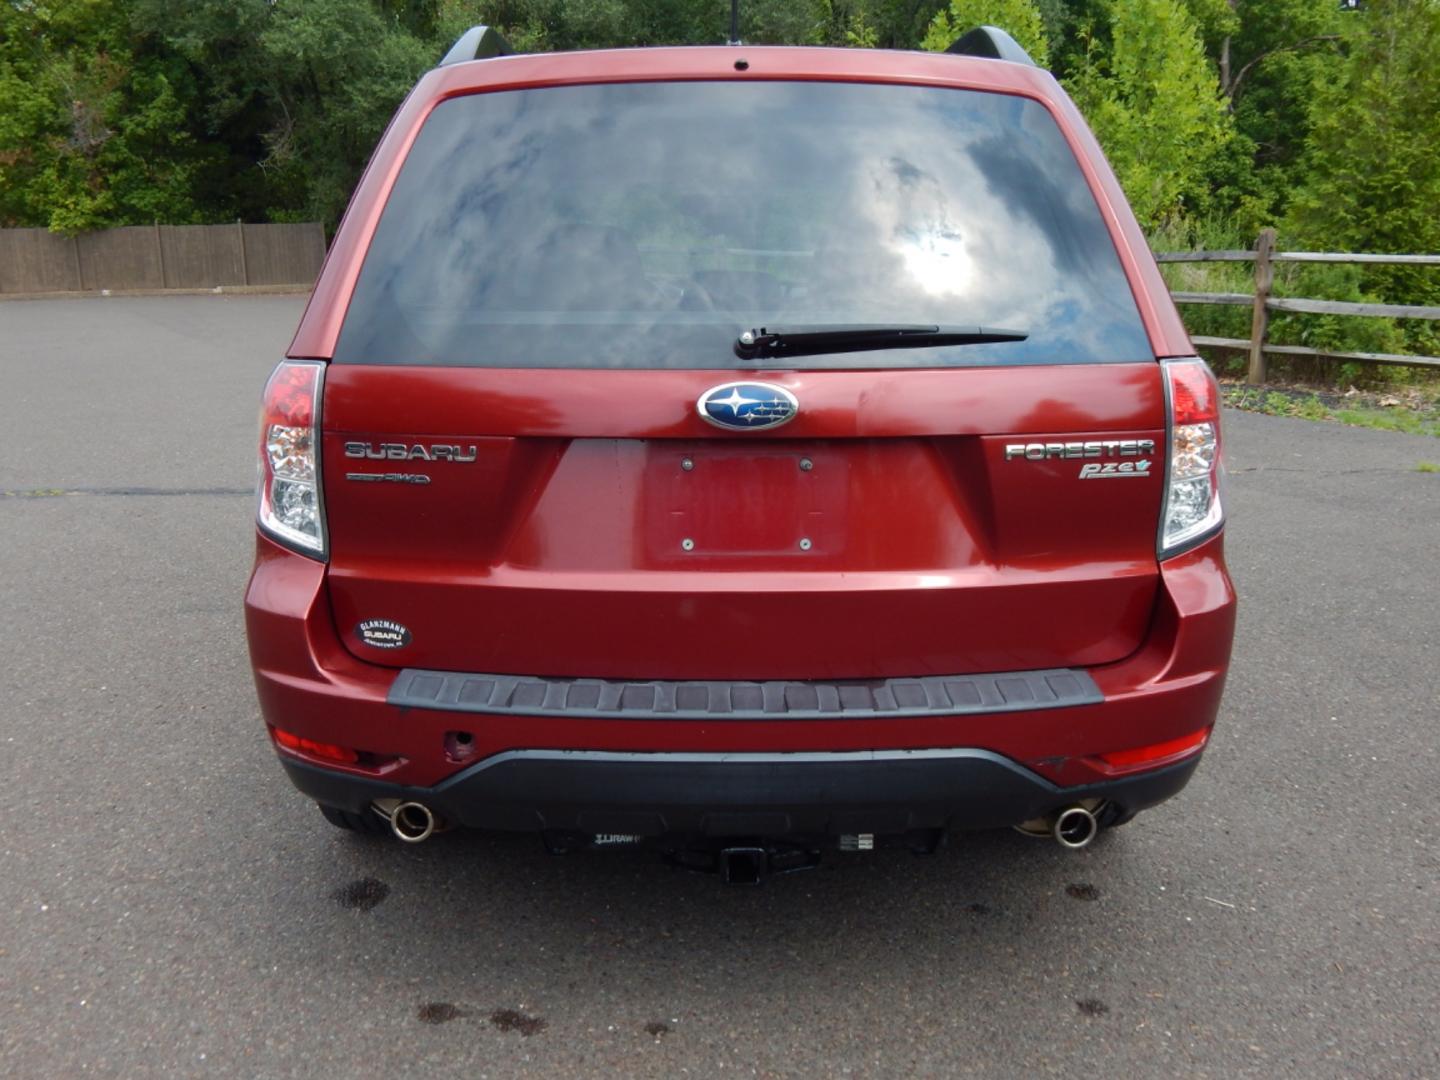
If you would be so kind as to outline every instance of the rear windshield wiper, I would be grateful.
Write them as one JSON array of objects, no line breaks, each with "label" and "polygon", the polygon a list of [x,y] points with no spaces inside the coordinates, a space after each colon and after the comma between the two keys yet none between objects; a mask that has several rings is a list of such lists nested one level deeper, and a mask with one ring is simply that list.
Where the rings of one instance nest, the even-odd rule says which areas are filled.
[{"label": "rear windshield wiper", "polygon": [[735,354],[742,359],[773,358],[831,353],[1024,341],[1029,335],[1024,331],[974,326],[948,326],[913,324],[798,324],[793,326],[753,329],[741,333],[734,345]]}]

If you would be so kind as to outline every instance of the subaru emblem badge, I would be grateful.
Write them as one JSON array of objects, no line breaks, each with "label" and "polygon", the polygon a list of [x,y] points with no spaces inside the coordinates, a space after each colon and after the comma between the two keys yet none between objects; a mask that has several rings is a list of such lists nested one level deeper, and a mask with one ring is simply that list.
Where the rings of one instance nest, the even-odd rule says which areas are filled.
[{"label": "subaru emblem badge", "polygon": [[700,417],[712,425],[729,430],[762,430],[781,426],[796,417],[799,407],[797,398],[784,387],[767,383],[739,381],[722,384],[706,391],[697,401],[697,411]]}]

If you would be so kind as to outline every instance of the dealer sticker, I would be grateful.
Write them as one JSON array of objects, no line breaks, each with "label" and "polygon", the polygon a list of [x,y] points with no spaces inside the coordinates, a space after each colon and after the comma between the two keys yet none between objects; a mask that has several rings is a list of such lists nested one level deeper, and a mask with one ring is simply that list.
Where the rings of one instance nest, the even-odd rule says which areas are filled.
[{"label": "dealer sticker", "polygon": [[384,619],[373,619],[359,622],[356,633],[365,644],[376,648],[389,649],[400,648],[409,644],[412,639],[410,631],[403,625],[393,621]]}]

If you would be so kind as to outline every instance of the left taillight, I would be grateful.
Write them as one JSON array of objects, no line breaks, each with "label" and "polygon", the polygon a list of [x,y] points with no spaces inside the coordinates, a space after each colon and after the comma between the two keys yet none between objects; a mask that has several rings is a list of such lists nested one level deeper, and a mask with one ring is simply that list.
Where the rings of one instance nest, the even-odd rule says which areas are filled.
[{"label": "left taillight", "polygon": [[258,523],[261,530],[278,542],[302,554],[322,560],[326,557],[326,534],[320,478],[320,411],[324,373],[324,363],[283,360],[269,377],[262,400],[259,438]]}]

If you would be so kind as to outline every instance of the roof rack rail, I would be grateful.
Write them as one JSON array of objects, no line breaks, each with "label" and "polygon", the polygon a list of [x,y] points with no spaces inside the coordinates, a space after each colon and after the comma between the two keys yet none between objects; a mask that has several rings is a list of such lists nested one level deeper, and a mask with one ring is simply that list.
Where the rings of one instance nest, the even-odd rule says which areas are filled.
[{"label": "roof rack rail", "polygon": [[952,54],[975,56],[1037,66],[1025,49],[1017,43],[1013,37],[1003,30],[993,26],[980,26],[967,32],[949,46],[946,52]]},{"label": "roof rack rail", "polygon": [[440,62],[440,66],[447,66],[452,64],[501,56],[511,55],[515,52],[500,33],[492,27],[477,24],[462,34]]}]

